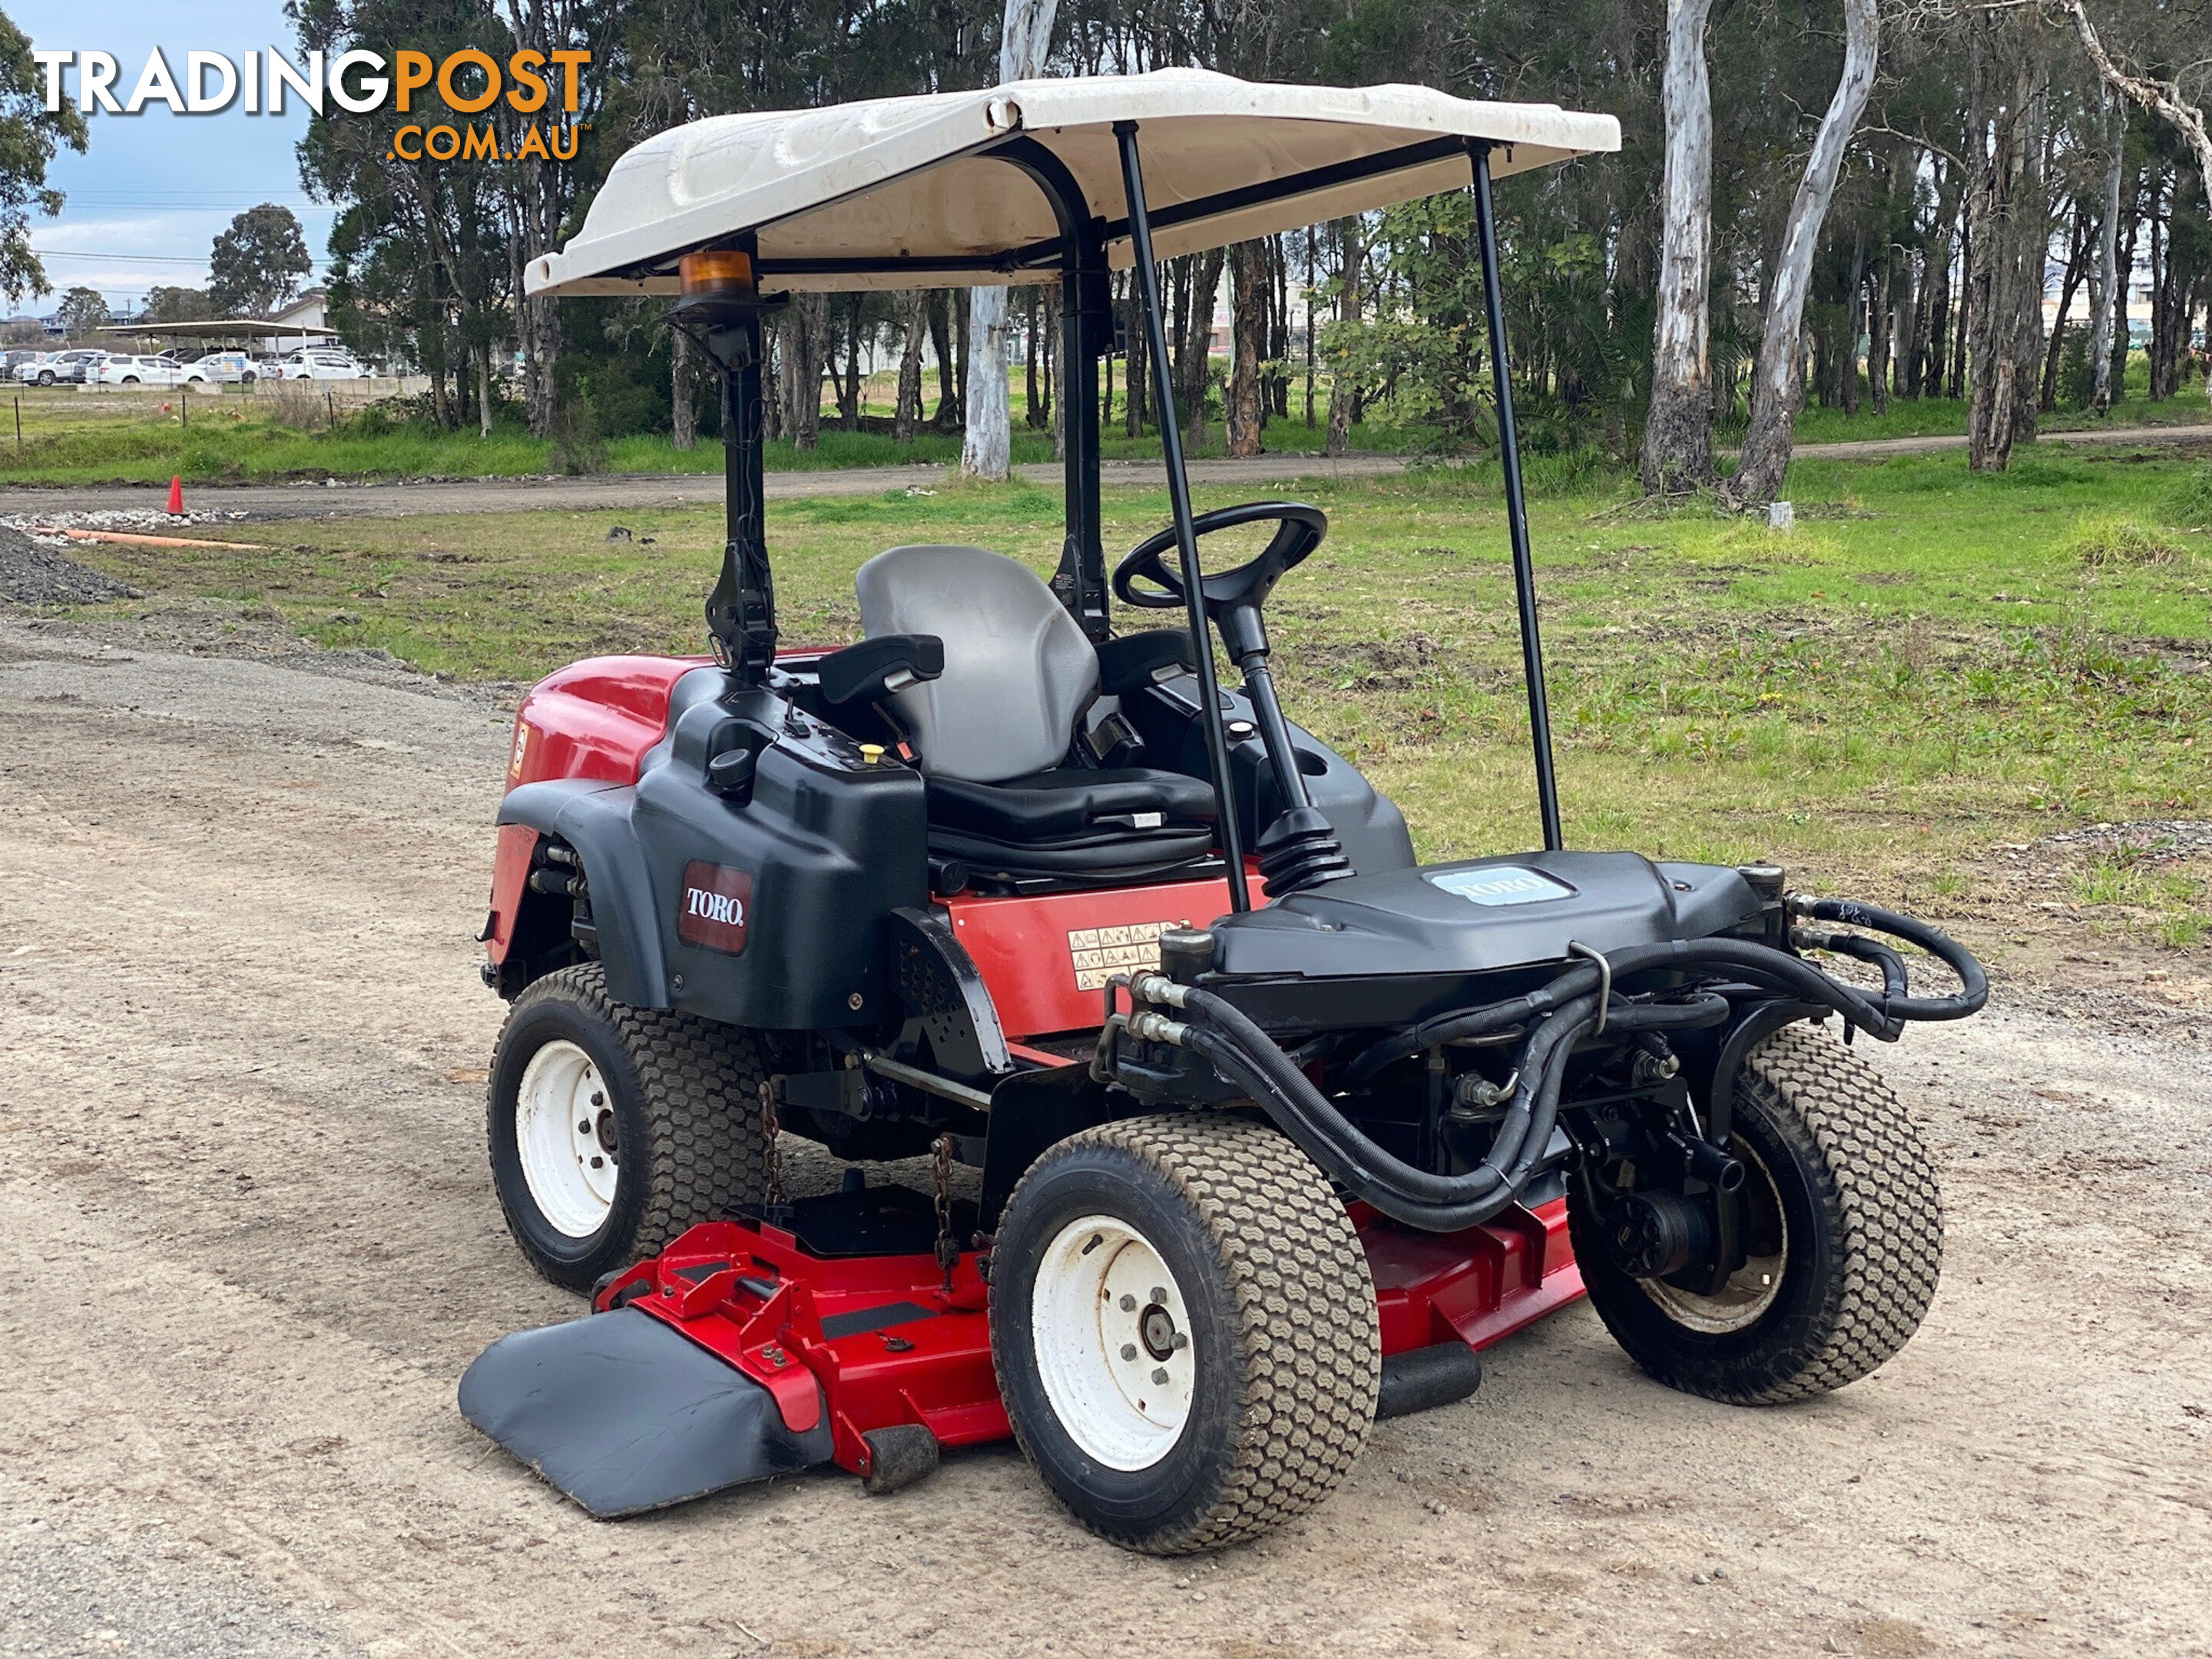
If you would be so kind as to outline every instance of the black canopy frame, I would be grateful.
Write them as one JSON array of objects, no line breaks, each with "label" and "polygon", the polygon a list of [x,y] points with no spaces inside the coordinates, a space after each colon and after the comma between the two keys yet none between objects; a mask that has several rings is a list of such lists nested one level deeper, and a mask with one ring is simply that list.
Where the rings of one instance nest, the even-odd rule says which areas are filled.
[{"label": "black canopy frame", "polygon": [[[1029,178],[1048,199],[1059,228],[1056,237],[1012,249],[987,264],[1007,276],[1058,268],[1061,304],[1066,535],[1052,589],[1094,642],[1110,636],[1100,501],[1101,422],[1097,365],[1114,343],[1109,247],[1127,239],[1152,366],[1168,490],[1194,644],[1201,713],[1233,908],[1249,908],[1240,833],[1233,806],[1228,743],[1203,599],[1188,479],[1176,418],[1152,232],[1419,167],[1461,152],[1469,165],[1540,821],[1546,848],[1558,851],[1563,842],[1500,273],[1489,141],[1447,136],[1151,210],[1145,198],[1139,122],[1116,122],[1127,216],[1113,221],[1094,214],[1071,171],[1050,149],[1024,134],[994,141],[974,153],[1004,161]],[[781,298],[741,301],[703,294],[680,301],[668,319],[700,340],[723,371],[726,497],[725,562],[707,611],[718,657],[743,685],[765,684],[778,639],[765,527],[762,428],[763,318]],[[745,252],[762,287],[782,276],[930,274],[978,263],[902,257],[801,260],[758,259],[758,227],[738,238],[718,238],[712,246]]]}]

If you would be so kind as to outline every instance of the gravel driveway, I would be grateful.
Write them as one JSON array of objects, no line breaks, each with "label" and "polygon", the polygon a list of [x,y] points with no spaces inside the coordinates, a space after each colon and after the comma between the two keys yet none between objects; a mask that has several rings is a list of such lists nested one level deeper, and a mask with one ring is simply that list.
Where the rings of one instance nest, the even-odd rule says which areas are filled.
[{"label": "gravel driveway", "polygon": [[1384,1425],[1343,1491],[1273,1540],[1195,1563],[1136,1559],[1089,1540],[1006,1448],[956,1455],[931,1482],[883,1500],[841,1474],[805,1475],[629,1523],[596,1524],[470,1432],[453,1403],[460,1370],[494,1336],[578,1310],[529,1273],[502,1232],[483,1158],[483,1071],[501,1012],[475,972],[507,717],[471,692],[158,650],[18,615],[0,621],[0,1653],[49,1655],[1138,1655],[2169,1654],[2203,1650],[2212,1618],[2212,1281],[2205,1243],[2212,1072],[2206,1052],[2001,1006],[1977,1022],[1918,1030],[1881,1057],[1945,1164],[1951,1234],[1944,1286],[1920,1338],[1872,1380],[1804,1407],[1747,1413],[1673,1394],[1640,1378],[1582,1307],[1492,1351],[1487,1384],[1471,1402]]}]

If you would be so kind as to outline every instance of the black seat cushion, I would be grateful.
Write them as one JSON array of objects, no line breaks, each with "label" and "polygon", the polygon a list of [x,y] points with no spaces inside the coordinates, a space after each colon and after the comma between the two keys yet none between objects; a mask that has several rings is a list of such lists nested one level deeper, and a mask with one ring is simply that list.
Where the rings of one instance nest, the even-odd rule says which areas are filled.
[{"label": "black seat cushion", "polygon": [[1210,783],[1184,775],[1146,769],[1097,769],[1069,767],[1051,769],[992,784],[936,776],[927,779],[927,812],[931,826],[1015,844],[1210,823],[1217,815],[1214,793]]}]

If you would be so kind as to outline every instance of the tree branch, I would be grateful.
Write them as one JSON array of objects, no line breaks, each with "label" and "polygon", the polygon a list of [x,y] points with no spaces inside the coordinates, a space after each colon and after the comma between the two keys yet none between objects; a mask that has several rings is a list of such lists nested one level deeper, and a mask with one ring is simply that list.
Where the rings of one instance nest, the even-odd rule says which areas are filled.
[{"label": "tree branch", "polygon": [[2130,74],[2116,63],[2102,45],[2081,0],[2055,0],[2057,9],[2073,21],[2086,52],[2104,81],[2116,91],[2171,125],[2192,149],[2202,176],[2212,179],[2212,131],[2209,132],[2204,112],[2184,101],[2177,83]]}]

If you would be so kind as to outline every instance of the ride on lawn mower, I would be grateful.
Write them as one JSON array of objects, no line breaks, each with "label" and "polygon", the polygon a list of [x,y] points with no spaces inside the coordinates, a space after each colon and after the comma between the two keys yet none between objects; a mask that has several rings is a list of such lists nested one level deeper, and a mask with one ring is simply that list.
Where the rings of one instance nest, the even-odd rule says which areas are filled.
[{"label": "ride on lawn mower", "polygon": [[[1909,1118],[1850,1042],[1979,1009],[1987,983],[1968,951],[1911,918],[1786,891],[1784,874],[1563,848],[1498,282],[1492,179],[1619,145],[1610,117],[1455,100],[1420,88],[1288,88],[1171,70],[703,120],[641,143],[618,162],[576,239],[528,271],[533,294],[675,294],[669,316],[723,369],[728,540],[708,608],[712,659],[595,659],[553,674],[520,708],[498,836],[485,978],[512,1006],[489,1083],[491,1164],[513,1235],[539,1273],[592,1295],[591,1316],[495,1342],[460,1383],[467,1419],[599,1516],[626,1515],[828,1461],[890,1491],[934,1469],[941,1449],[1015,1437],[1049,1486],[1095,1532],[1136,1550],[1188,1553],[1252,1537],[1317,1504],[1346,1474],[1376,1419],[1464,1398],[1480,1379],[1480,1350],[1586,1293],[1616,1339],[1658,1381],[1722,1401],[1780,1403],[1848,1384],[1899,1351],[1933,1297],[1942,1233],[1935,1171]],[[1172,522],[1119,562],[1112,594],[1182,625],[1116,635],[1100,537],[1097,362],[1115,346],[1109,269],[1131,268],[1158,404],[1173,409],[1156,260],[1462,187],[1473,191],[1543,850],[1420,866],[1397,809],[1281,708],[1269,671],[1268,598],[1324,541],[1324,515],[1290,501],[1194,514],[1175,422],[1161,424]],[[1066,534],[1054,578],[974,546],[897,546],[860,568],[860,642],[836,651],[780,648],[762,507],[763,322],[793,291],[1058,281],[1064,330]],[[780,1133],[815,1139],[849,1167],[842,1190],[792,1197],[781,1188]],[[1208,570],[1200,544],[1249,526],[1267,532],[1252,557]],[[1960,988],[1923,996],[1888,939],[1934,957]],[[927,1156],[929,1193],[864,1166]],[[1806,951],[1855,957],[1881,989],[1831,976]],[[1215,641],[1241,684],[1218,684]]]}]

